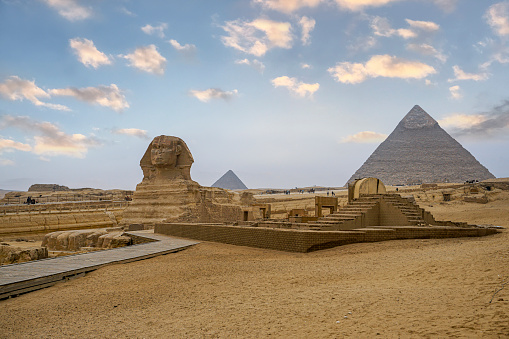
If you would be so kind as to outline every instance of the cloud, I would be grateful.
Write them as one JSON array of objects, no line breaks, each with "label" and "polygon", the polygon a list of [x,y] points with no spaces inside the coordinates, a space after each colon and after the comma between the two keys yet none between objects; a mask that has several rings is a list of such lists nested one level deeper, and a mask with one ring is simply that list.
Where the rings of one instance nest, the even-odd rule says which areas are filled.
[{"label": "cloud", "polygon": [[434,3],[444,11],[449,13],[455,10],[456,9],[456,5],[458,0],[433,0]]},{"label": "cloud", "polygon": [[481,81],[486,80],[490,77],[487,73],[483,72],[475,74],[476,73],[467,73],[462,70],[459,66],[455,65],[453,67],[455,78],[449,79],[448,78],[448,82],[451,82],[463,80],[468,80]]},{"label": "cloud", "polygon": [[301,63],[301,68],[304,69],[311,69],[312,67],[312,66],[306,63]]},{"label": "cloud", "polygon": [[147,131],[145,130],[134,128],[125,128],[123,129],[116,129],[112,130],[112,133],[117,134],[121,134],[126,135],[133,136],[144,139],[148,139]]},{"label": "cloud", "polygon": [[182,45],[177,41],[173,39],[172,39],[168,41],[178,52],[188,57],[190,57],[194,55],[196,51],[196,46],[193,44],[188,44]]},{"label": "cloud", "polygon": [[424,78],[429,75],[437,72],[432,66],[420,62],[403,59],[388,55],[376,55],[364,64],[360,63],[341,62],[336,64],[336,66],[329,68],[328,71],[338,82],[355,84],[363,82],[369,77],[384,77],[410,79],[410,78],[419,79]]},{"label": "cloud", "polygon": [[45,98],[47,99],[51,97],[46,91],[35,85],[35,81],[31,81],[22,79],[17,76],[10,76],[4,83],[0,83],[0,95],[5,98],[12,101],[17,100],[21,101],[24,99],[28,100],[37,106],[42,106],[57,110],[69,111],[70,109],[63,105],[47,103],[39,100],[39,98]]},{"label": "cloud", "polygon": [[421,43],[423,44],[409,44],[406,46],[408,50],[410,50],[418,53],[423,55],[432,56],[436,58],[440,61],[442,62],[446,62],[447,58],[447,57],[430,45],[425,43]]},{"label": "cloud", "polygon": [[473,128],[471,127],[477,126],[487,120],[487,116],[480,114],[474,115],[458,114],[454,114],[438,121],[439,125],[444,128],[468,129]]},{"label": "cloud", "polygon": [[4,115],[0,121],[0,129],[11,127],[19,129],[25,132],[31,132],[35,134],[33,138],[34,144],[31,150],[34,154],[45,156],[57,156],[61,155],[79,158],[84,158],[90,147],[101,145],[99,141],[92,137],[87,137],[82,134],[67,134],[59,129],[57,126],[49,122],[42,122],[36,121],[27,116],[18,116]]},{"label": "cloud", "polygon": [[247,22],[240,20],[236,20],[226,22],[222,29],[229,35],[220,37],[225,46],[234,48],[245,53],[251,54],[259,57],[262,56],[269,50],[276,47],[288,49],[292,47],[292,43],[291,24],[287,22],[279,22],[266,19],[257,19],[251,22]]},{"label": "cloud", "polygon": [[293,78],[286,76],[282,76],[276,78],[271,81],[274,87],[285,87],[292,93],[298,96],[303,97],[312,97],[315,92],[319,89],[320,85],[317,83],[313,84],[309,84],[299,81],[295,78]]},{"label": "cloud", "polygon": [[505,100],[501,105],[494,107],[487,112],[478,113],[473,115],[455,114],[438,121],[441,126],[452,128],[452,134],[455,136],[461,136],[466,135],[484,137],[493,135],[500,133],[507,135],[507,129],[509,129],[509,100]]},{"label": "cloud", "polygon": [[159,36],[160,38],[164,38],[165,36],[164,30],[166,30],[168,26],[167,23],[163,23],[157,26],[153,26],[149,24],[146,25],[140,28],[145,33],[149,35],[153,35],[155,34]]},{"label": "cloud", "polygon": [[136,17],[137,15],[134,13],[130,11],[125,7],[121,7],[120,6],[119,11],[122,13],[128,16],[132,17]]},{"label": "cloud", "polygon": [[305,7],[309,7],[311,8],[317,6],[325,0],[253,0],[253,3],[260,3],[263,7],[274,10],[286,13],[290,13],[298,10]]},{"label": "cloud", "polygon": [[30,145],[8,139],[4,139],[0,138],[0,155],[3,151],[16,150],[21,151],[28,152],[32,150],[32,148]]},{"label": "cloud", "polygon": [[379,143],[383,141],[387,138],[388,135],[374,132],[372,131],[364,131],[356,134],[347,136],[341,139],[340,143]]},{"label": "cloud", "polygon": [[107,65],[111,64],[110,58],[96,48],[93,41],[83,38],[69,39],[70,46],[78,57],[79,61],[86,66],[90,66],[96,69],[102,65]]},{"label": "cloud", "polygon": [[340,7],[341,8],[353,11],[360,11],[367,7],[378,7],[382,6],[387,5],[394,2],[400,1],[402,0],[334,0]]},{"label": "cloud", "polygon": [[418,21],[407,19],[405,21],[409,24],[409,28],[393,29],[387,18],[377,16],[371,19],[371,27],[375,35],[385,37],[398,36],[407,39],[416,38],[420,36],[420,35],[432,33],[439,30],[439,25],[433,22],[427,21]]},{"label": "cloud", "polygon": [[138,48],[131,54],[123,55],[119,56],[129,60],[131,67],[134,67],[146,72],[160,75],[164,74],[166,63],[166,59],[158,53],[156,45],[152,45],[147,46]]},{"label": "cloud", "polygon": [[14,165],[14,162],[13,161],[8,159],[0,158],[0,166],[10,166]]},{"label": "cloud", "polygon": [[81,6],[77,0],[43,0],[48,6],[57,10],[59,14],[65,18],[70,21],[76,21],[83,20],[89,18],[92,14],[92,10],[89,8]]},{"label": "cloud", "polygon": [[484,16],[488,23],[496,34],[502,36],[509,35],[509,1],[504,1],[493,5],[489,7]]},{"label": "cloud", "polygon": [[244,64],[252,67],[262,73],[265,69],[265,65],[260,61],[256,59],[253,59],[252,61],[248,59],[240,59],[235,61],[235,64],[240,64],[238,65]]},{"label": "cloud", "polygon": [[303,45],[309,45],[310,43],[310,32],[314,29],[316,22],[314,19],[304,16],[300,19],[299,23],[301,27],[302,31],[301,40]]},{"label": "cloud", "polygon": [[460,100],[463,96],[460,91],[461,87],[456,85],[449,88],[449,91],[452,99]]},{"label": "cloud", "polygon": [[97,87],[77,88],[54,89],[49,92],[53,95],[60,96],[70,96],[90,104],[97,104],[101,106],[107,107],[119,112],[129,107],[124,95],[114,83],[109,86],[102,85]]},{"label": "cloud", "polygon": [[230,100],[231,99],[238,94],[238,90],[235,89],[231,91],[224,91],[220,89],[214,88],[210,88],[202,91],[196,90],[190,90],[189,93],[192,96],[203,102],[207,102],[211,100],[212,99],[222,99],[226,101]]}]

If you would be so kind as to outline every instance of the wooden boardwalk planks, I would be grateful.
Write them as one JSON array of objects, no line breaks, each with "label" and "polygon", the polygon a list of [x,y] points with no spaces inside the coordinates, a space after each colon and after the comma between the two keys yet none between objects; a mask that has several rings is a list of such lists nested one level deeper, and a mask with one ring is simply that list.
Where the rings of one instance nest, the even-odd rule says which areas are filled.
[{"label": "wooden boardwalk planks", "polygon": [[0,266],[0,300],[24,293],[53,285],[58,282],[82,275],[106,265],[118,263],[125,263],[149,258],[165,254],[180,251],[199,242],[195,241],[174,238],[145,231],[129,232],[136,236],[140,236],[154,240],[153,242],[113,249],[40,260],[10,265]]}]

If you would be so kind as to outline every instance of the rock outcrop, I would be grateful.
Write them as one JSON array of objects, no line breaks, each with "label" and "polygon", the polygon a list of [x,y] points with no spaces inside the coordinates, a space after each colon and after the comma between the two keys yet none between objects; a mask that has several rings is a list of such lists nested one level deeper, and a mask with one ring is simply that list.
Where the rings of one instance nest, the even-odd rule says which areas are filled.
[{"label": "rock outcrop", "polygon": [[57,191],[70,191],[69,187],[55,184],[32,184],[28,190],[30,192],[38,192]]},{"label": "rock outcrop", "polygon": [[194,222],[216,222],[235,221],[241,219],[240,199],[239,195],[219,188],[203,187],[191,179],[190,169],[194,160],[189,149],[183,140],[177,137],[161,135],[155,138],[150,144],[140,162],[144,177],[142,182],[138,184],[133,195],[133,200],[123,213],[122,225],[156,223],[164,221],[173,222],[179,221]]},{"label": "rock outcrop", "polygon": [[381,179],[385,184],[394,185],[417,184],[439,182],[463,182],[469,180],[482,180],[494,178],[493,174],[476,160],[474,156],[470,153],[445,131],[441,128],[437,122],[420,107],[416,105],[401,121],[390,135],[378,147],[365,162],[353,175],[347,183],[352,183],[356,179],[366,177],[375,177]]}]

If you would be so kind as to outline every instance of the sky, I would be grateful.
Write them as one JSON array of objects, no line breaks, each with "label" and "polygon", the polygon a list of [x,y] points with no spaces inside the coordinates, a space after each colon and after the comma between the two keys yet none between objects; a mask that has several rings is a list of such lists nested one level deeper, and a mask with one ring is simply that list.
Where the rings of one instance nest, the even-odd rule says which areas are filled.
[{"label": "sky", "polygon": [[508,177],[509,159],[509,1],[469,0],[197,0],[176,1],[158,0],[0,0],[0,189],[25,190],[34,183],[55,183],[73,188],[134,189],[143,177],[139,162],[153,137],[166,134],[183,138],[193,155],[192,179],[208,187],[230,169],[250,188],[284,188],[312,186],[342,186],[413,107],[418,104],[497,177]]}]

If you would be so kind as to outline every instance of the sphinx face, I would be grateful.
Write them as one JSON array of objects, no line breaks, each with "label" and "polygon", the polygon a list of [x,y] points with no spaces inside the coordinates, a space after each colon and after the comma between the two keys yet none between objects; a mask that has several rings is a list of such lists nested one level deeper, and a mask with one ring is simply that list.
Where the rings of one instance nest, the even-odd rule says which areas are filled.
[{"label": "sphinx face", "polygon": [[175,142],[167,143],[158,143],[154,142],[152,146],[151,155],[151,161],[154,166],[159,167],[175,167],[177,162],[177,158],[179,154],[178,150],[178,146]]}]

